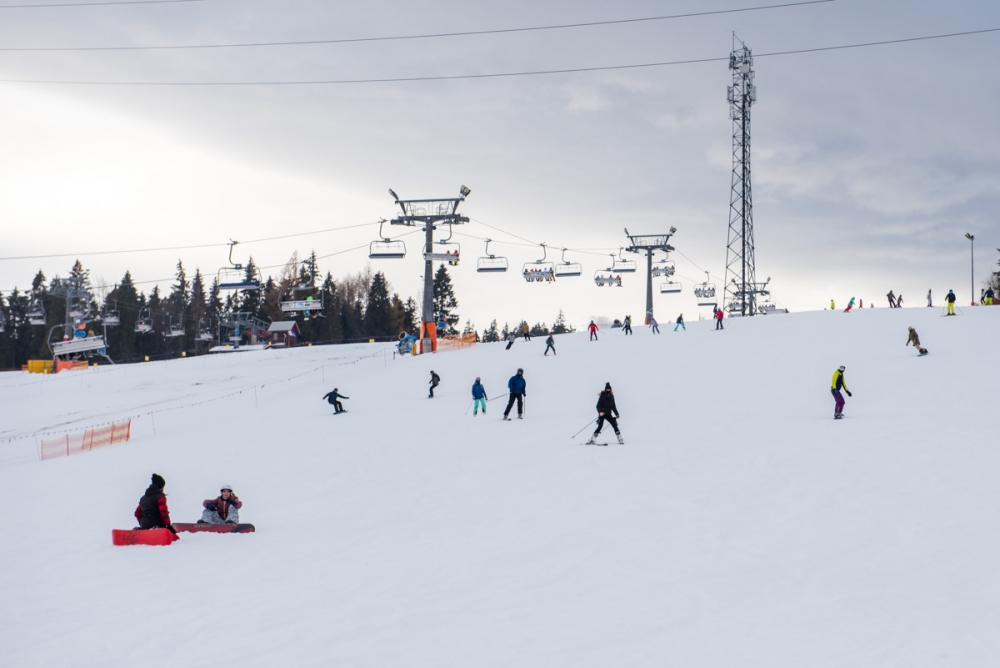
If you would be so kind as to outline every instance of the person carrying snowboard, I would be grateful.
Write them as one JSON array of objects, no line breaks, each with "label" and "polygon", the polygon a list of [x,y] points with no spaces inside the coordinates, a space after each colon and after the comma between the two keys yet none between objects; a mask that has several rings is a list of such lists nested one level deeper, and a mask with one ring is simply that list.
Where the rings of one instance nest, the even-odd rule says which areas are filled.
[{"label": "person carrying snowboard", "polygon": [[917,333],[913,327],[908,327],[909,334],[908,339],[905,345],[909,346],[911,342],[918,351],[921,356],[927,354],[927,350],[921,347],[919,337]]},{"label": "person carrying snowboard", "polygon": [[523,376],[523,369],[519,368],[515,376],[511,377],[508,383],[508,387],[510,392],[508,404],[503,415],[503,420],[510,421],[509,414],[516,400],[517,403],[517,414],[518,419],[523,419],[523,405],[526,394],[526,382]]},{"label": "person carrying snowboard", "polygon": [[623,330],[625,335],[632,335],[631,320],[631,316],[626,314],[623,324]]},{"label": "person carrying snowboard", "polygon": [[349,399],[349,397],[338,394],[338,388],[334,388],[334,390],[324,395],[323,399],[325,399],[335,408],[335,415],[345,411],[342,404],[338,399]]},{"label": "person carrying snowboard", "polygon": [[949,291],[946,297],[947,311],[946,315],[951,316],[955,316],[955,308],[956,296],[952,290]]},{"label": "person carrying snowboard", "polygon": [[477,376],[472,387],[473,407],[473,415],[476,416],[481,406],[483,414],[486,414],[487,395],[484,387],[481,383],[481,378]]},{"label": "person carrying snowboard", "polygon": [[720,330],[724,329],[723,323],[723,319],[724,315],[723,310],[717,308],[715,312],[716,324],[716,330]]},{"label": "person carrying snowboard", "polygon": [[592,320],[588,326],[588,330],[590,334],[590,341],[596,340],[598,339],[597,335],[598,327],[594,321]]},{"label": "person carrying snowboard", "polygon": [[428,398],[434,398],[434,389],[439,385],[441,380],[439,375],[432,370],[430,372],[431,378],[429,382],[430,388]]},{"label": "person carrying snowboard", "polygon": [[546,339],[545,344],[546,342],[546,347],[544,352],[544,356],[548,356],[547,355],[550,349],[555,356],[556,350],[554,346],[554,339],[552,334],[550,333]]},{"label": "person carrying snowboard", "polygon": [[220,494],[217,498],[205,500],[203,504],[203,514],[197,524],[239,524],[238,510],[243,506],[241,502],[232,491],[232,486],[227,484],[221,487]]},{"label": "person carrying snowboard", "polygon": [[154,472],[151,477],[151,483],[144,494],[140,499],[134,515],[139,523],[139,529],[146,530],[160,528],[166,528],[175,534],[177,533],[171,522],[164,492],[165,482],[164,478]]},{"label": "person carrying snowboard", "polygon": [[846,384],[844,377],[845,366],[841,365],[833,375],[831,392],[835,400],[835,419],[842,419],[845,401],[841,392],[841,388],[849,396],[853,396]]},{"label": "person carrying snowboard", "polygon": [[852,296],[850,299],[848,304],[845,310],[845,312],[850,312],[854,306],[855,301],[855,297]]},{"label": "person carrying snowboard", "polygon": [[655,318],[650,314],[648,321],[650,327],[653,334],[660,334],[658,324]]},{"label": "person carrying snowboard", "polygon": [[686,331],[686,328],[683,317],[682,313],[677,317],[674,331],[676,331],[680,328]]},{"label": "person carrying snowboard", "polygon": [[601,432],[606,420],[613,428],[619,444],[623,444],[623,440],[618,427],[617,420],[620,416],[617,409],[612,389],[610,383],[606,383],[604,390],[600,393],[596,408],[598,413],[597,426],[595,431],[587,444],[591,445],[595,444],[597,438]]}]

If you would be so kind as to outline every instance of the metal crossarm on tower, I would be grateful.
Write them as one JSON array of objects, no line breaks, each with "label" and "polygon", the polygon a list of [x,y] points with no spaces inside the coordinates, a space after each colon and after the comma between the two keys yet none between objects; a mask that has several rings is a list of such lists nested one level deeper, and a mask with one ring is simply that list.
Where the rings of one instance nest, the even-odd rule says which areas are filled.
[{"label": "metal crossarm on tower", "polygon": [[[464,185],[460,189],[460,197],[451,198],[402,200],[391,188],[389,192],[403,213],[391,220],[389,224],[415,227],[422,224],[425,234],[424,259],[424,286],[421,319],[421,352],[429,352],[436,349],[436,328],[433,310],[433,284],[434,280],[433,261],[433,233],[438,225],[453,225],[469,223],[469,218],[457,213],[458,206],[472,191]],[[458,255],[456,251],[454,263],[458,261]]]},{"label": "metal crossarm on tower", "polygon": [[653,315],[652,279],[653,275],[653,253],[658,250],[668,254],[676,249],[668,243],[670,239],[677,231],[675,227],[671,227],[669,233],[654,235],[631,235],[625,227],[625,232],[631,244],[625,250],[632,253],[645,253],[647,261],[646,304],[646,311],[644,323],[648,324],[649,320]]},{"label": "metal crossarm on tower", "polygon": [[730,315],[754,315],[757,311],[758,286],[755,281],[755,260],[751,174],[751,108],[756,101],[757,91],[754,82],[755,75],[751,50],[740,41],[740,48],[735,48],[736,35],[729,65],[733,79],[728,91],[731,118],[733,122],[733,161],[731,185],[731,197],[725,283],[725,296],[724,307]]}]

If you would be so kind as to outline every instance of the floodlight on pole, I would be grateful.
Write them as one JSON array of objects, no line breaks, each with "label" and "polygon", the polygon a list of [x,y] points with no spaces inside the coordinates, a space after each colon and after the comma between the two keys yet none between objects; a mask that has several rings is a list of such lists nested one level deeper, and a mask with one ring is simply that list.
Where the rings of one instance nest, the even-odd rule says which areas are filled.
[{"label": "floodlight on pole", "polygon": [[388,192],[394,199],[394,200],[398,202],[399,198],[397,194],[395,193],[393,189],[389,188]]},{"label": "floodlight on pole", "polygon": [[460,193],[462,198],[464,199],[466,197],[471,193],[471,189],[464,185],[462,185],[460,189]]}]

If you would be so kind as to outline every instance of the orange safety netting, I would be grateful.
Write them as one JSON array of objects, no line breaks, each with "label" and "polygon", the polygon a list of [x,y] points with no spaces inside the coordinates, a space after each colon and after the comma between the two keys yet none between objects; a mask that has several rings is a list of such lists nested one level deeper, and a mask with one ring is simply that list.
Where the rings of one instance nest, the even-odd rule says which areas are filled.
[{"label": "orange safety netting", "polygon": [[476,343],[476,334],[468,334],[455,336],[439,337],[438,342],[437,350],[440,351],[452,350],[474,346]]},{"label": "orange safety netting", "polygon": [[58,438],[49,440],[40,439],[40,459],[44,460],[73,455],[110,445],[128,441],[130,437],[130,431],[131,419],[92,428],[82,432],[68,433]]}]

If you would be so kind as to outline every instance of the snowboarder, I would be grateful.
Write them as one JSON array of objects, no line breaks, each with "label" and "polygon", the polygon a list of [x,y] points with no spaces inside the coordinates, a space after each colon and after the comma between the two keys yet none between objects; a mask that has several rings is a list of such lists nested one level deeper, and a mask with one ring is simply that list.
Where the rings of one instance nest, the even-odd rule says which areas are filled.
[{"label": "snowboarder", "polygon": [[676,331],[680,328],[686,331],[686,326],[683,317],[682,313],[677,317],[674,331]]},{"label": "snowboarder", "polygon": [[550,333],[546,339],[546,346],[544,356],[547,356],[550,348],[554,355],[556,354],[556,350],[554,346],[554,339],[552,334]]},{"label": "snowboarder", "polygon": [[995,295],[994,291],[992,287],[988,287],[985,292],[984,301],[985,305],[993,305],[993,300]]},{"label": "snowboarder", "polygon": [[482,408],[482,412],[486,415],[486,407],[487,397],[485,389],[481,382],[481,378],[477,376],[472,387],[473,407],[473,415],[476,416],[480,407]]},{"label": "snowboarder", "polygon": [[517,407],[518,419],[523,419],[523,410],[524,398],[526,395],[526,382],[523,376],[523,369],[519,368],[515,376],[511,377],[508,383],[508,387],[510,391],[508,404],[503,415],[503,420],[510,421],[509,414],[515,402],[517,402]]},{"label": "snowboarder", "polygon": [[134,514],[139,524],[139,529],[144,529],[166,528],[175,534],[177,533],[171,522],[164,492],[165,482],[164,478],[154,472],[151,477],[151,483],[144,494],[140,499]]},{"label": "snowboarder", "polygon": [[947,311],[946,315],[951,316],[955,316],[955,307],[956,297],[953,290],[949,290],[949,291],[946,297]]},{"label": "snowboarder", "polygon": [[648,321],[650,327],[653,334],[660,334],[659,330],[657,320],[650,314]]},{"label": "snowboarder", "polygon": [[855,297],[852,296],[850,299],[846,309],[845,308],[845,312],[850,312],[852,309],[854,305],[855,301]]},{"label": "snowboarder", "polygon": [[232,491],[232,486],[227,484],[221,487],[220,494],[217,498],[205,500],[203,504],[204,509],[201,519],[196,523],[201,524],[239,524],[238,510],[242,507],[242,503]]},{"label": "snowboarder", "polygon": [[716,308],[715,312],[716,324],[716,330],[724,329],[723,323],[723,319],[724,315],[723,310]]},{"label": "snowboarder", "polygon": [[597,335],[598,327],[594,321],[592,320],[588,326],[588,330],[590,334],[590,340],[592,341],[598,339]]},{"label": "snowboarder", "polygon": [[617,420],[620,416],[617,409],[612,389],[610,383],[606,383],[604,390],[600,394],[596,407],[598,414],[597,427],[587,444],[592,445],[596,443],[596,439],[600,434],[606,420],[611,425],[615,432],[619,444],[623,444],[623,440],[618,427]]},{"label": "snowboarder", "polygon": [[927,307],[933,307],[932,298],[932,291],[933,290],[929,289],[927,295]]},{"label": "snowboarder", "polygon": [[830,311],[835,310],[835,302],[832,298],[830,301]]},{"label": "snowboarder", "polygon": [[516,335],[513,331],[508,334],[507,339],[507,345],[505,350],[510,350],[513,344],[516,340]]},{"label": "snowboarder", "polygon": [[334,390],[324,395],[323,399],[326,399],[330,404],[334,406],[335,414],[337,414],[345,411],[342,404],[338,399],[349,399],[349,397],[338,394],[338,388],[334,388]]},{"label": "snowboarder", "polygon": [[428,398],[434,398],[434,388],[438,386],[441,380],[440,376],[432,370],[430,372],[431,380],[429,381],[430,387]]},{"label": "snowboarder", "polygon": [[842,388],[849,396],[853,396],[846,384],[844,377],[845,366],[841,365],[833,375],[832,381],[831,392],[835,400],[835,419],[842,419],[845,401],[841,393]]},{"label": "snowboarder", "polygon": [[912,343],[917,350],[920,355],[927,355],[927,350],[921,346],[918,334],[913,327],[908,327],[909,334],[908,339],[905,345],[908,346]]},{"label": "snowboarder", "polygon": [[623,330],[625,335],[632,335],[631,320],[631,316],[626,314],[623,324]]},{"label": "snowboarder", "polygon": [[526,342],[531,340],[530,332],[530,328],[527,322],[523,321],[521,325],[521,331],[523,338]]},{"label": "snowboarder", "polygon": [[887,295],[887,300],[888,298],[890,308],[896,308],[897,306],[895,297],[892,290],[890,290],[890,291]]}]

